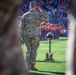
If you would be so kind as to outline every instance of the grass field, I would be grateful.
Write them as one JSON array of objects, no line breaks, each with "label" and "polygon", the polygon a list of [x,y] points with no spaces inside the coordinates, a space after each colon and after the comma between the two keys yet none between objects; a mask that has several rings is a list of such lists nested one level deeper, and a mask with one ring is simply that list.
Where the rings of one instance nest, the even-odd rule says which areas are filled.
[{"label": "grass field", "polygon": [[[58,40],[52,41],[52,50],[54,61],[44,61],[46,53],[47,53],[49,49],[48,46],[48,41],[42,41],[40,42],[40,46],[38,50],[37,60],[36,63],[36,69],[37,67],[38,71],[29,71],[33,74],[31,75],[65,75],[66,67],[66,60],[65,62],[66,56],[66,40],[67,42],[66,38],[61,38]],[[26,48],[24,44],[22,47],[24,55],[25,57],[25,52]]]}]

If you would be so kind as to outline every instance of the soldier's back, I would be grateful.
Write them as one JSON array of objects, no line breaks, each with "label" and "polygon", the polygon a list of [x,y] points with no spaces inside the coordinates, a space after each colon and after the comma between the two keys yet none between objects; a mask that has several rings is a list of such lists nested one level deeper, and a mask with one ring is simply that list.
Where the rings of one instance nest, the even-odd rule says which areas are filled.
[{"label": "soldier's back", "polygon": [[37,36],[38,35],[39,37],[40,33],[40,24],[41,22],[39,12],[35,11],[30,11],[26,13],[23,15],[22,21],[25,23],[22,25],[24,32],[25,35],[33,36]]},{"label": "soldier's back", "polygon": [[38,27],[40,23],[41,23],[39,18],[40,18],[39,12],[35,11],[30,11],[26,13],[23,15],[23,17],[25,21],[25,26],[34,26],[38,25]]}]

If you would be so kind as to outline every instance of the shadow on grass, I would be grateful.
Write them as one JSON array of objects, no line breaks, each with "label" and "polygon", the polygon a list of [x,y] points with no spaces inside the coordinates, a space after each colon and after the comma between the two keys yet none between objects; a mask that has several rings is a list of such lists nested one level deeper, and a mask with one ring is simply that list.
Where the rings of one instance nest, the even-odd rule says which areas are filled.
[{"label": "shadow on grass", "polygon": [[61,61],[49,60],[38,60],[35,62],[45,62],[56,63],[64,63],[66,61]]},{"label": "shadow on grass", "polygon": [[59,39],[59,41],[66,41],[68,39]]},{"label": "shadow on grass", "polygon": [[39,73],[40,72],[52,73],[60,75],[65,75],[65,73],[63,72],[58,72],[46,71],[40,71],[39,69]]},{"label": "shadow on grass", "polygon": [[[34,72],[29,72],[33,75],[47,75],[47,73],[51,73],[49,74],[48,75],[56,74],[54,75],[65,75],[65,73],[63,72],[57,72],[47,71],[42,71],[39,70]],[[44,74],[42,74],[42,72],[46,73]]]},{"label": "shadow on grass", "polygon": [[35,73],[31,73],[31,75],[45,75],[47,74]]}]

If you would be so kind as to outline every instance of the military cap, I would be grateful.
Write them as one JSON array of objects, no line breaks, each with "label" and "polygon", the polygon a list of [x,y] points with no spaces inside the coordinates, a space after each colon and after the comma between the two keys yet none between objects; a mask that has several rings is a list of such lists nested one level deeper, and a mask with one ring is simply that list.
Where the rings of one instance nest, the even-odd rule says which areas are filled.
[{"label": "military cap", "polygon": [[30,4],[30,6],[35,7],[37,5],[35,1],[31,1]]}]

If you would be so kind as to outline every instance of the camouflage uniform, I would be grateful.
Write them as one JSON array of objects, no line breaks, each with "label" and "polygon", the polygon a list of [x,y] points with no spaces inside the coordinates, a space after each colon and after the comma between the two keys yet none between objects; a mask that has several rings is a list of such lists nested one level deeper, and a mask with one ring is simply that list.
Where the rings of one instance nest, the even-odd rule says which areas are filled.
[{"label": "camouflage uniform", "polygon": [[21,26],[22,32],[22,36],[27,48],[26,57],[26,63],[27,61],[28,65],[33,64],[35,64],[36,60],[37,52],[37,50],[39,46],[39,39],[41,32],[41,27],[40,26],[41,22],[45,21],[49,21],[50,20],[49,17],[46,12],[42,11],[44,12],[40,12],[34,11],[32,10],[31,12],[31,10],[29,11],[22,16],[22,20],[21,23],[22,21]]}]

